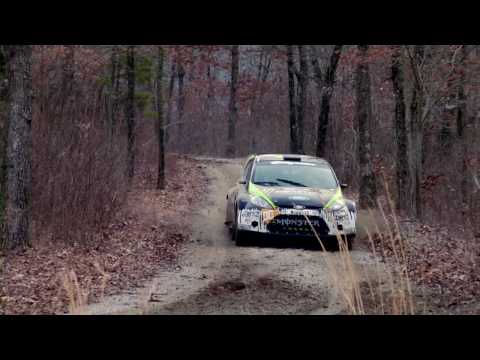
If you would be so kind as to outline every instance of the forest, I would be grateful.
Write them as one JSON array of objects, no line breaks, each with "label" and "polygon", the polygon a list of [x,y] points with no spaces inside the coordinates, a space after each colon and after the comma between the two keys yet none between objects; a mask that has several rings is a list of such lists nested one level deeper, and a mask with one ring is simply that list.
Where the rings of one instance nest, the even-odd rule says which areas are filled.
[{"label": "forest", "polygon": [[[131,263],[143,284],[142,264],[151,266],[144,256],[166,252],[174,259],[186,238],[179,218],[188,217],[193,204],[206,193],[202,159],[245,159],[252,154],[305,154],[328,159],[364,213],[378,212],[398,224],[393,231],[376,228],[365,235],[386,258],[397,252],[384,238],[410,238],[416,241],[403,256],[407,279],[443,296],[433,312],[480,311],[477,297],[480,286],[480,220],[480,47],[476,45],[0,45],[0,210],[1,232],[0,269],[0,313],[63,313],[73,303],[88,303],[101,297],[106,288],[109,296],[125,289],[124,279]],[[120,219],[127,208],[141,207],[140,194],[156,199],[141,213],[157,210],[167,212],[164,223],[145,225],[156,234],[154,243],[139,242],[138,255],[117,272],[109,262],[122,265],[124,248],[112,239],[115,233],[133,231],[132,220]],[[137,246],[131,236],[148,236],[140,229],[138,234],[122,237],[122,246]],[[93,253],[101,266],[81,262],[81,256]],[[360,289],[352,285],[354,313],[358,311]],[[120,284],[111,290],[98,272]],[[92,286],[88,294],[81,292],[82,287]]]}]

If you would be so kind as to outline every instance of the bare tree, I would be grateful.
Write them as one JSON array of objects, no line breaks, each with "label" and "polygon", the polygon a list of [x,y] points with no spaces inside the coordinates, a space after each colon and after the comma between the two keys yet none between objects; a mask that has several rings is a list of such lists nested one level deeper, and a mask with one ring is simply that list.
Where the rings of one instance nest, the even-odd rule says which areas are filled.
[{"label": "bare tree", "polygon": [[367,209],[376,207],[377,189],[375,176],[373,171],[372,156],[371,119],[372,118],[371,99],[371,86],[369,66],[367,60],[369,45],[358,45],[359,61],[356,71],[355,87],[356,91],[356,120],[359,130],[359,146],[360,182],[360,208]]},{"label": "bare tree", "polygon": [[156,85],[157,121],[158,143],[159,150],[158,159],[159,162],[158,167],[158,174],[157,189],[161,190],[165,189],[165,152],[164,119],[164,100],[163,89],[164,67],[164,58],[165,58],[163,46],[159,45],[157,49],[157,72]]},{"label": "bare tree", "polygon": [[66,102],[73,102],[73,91],[75,87],[74,83],[75,81],[75,45],[65,45],[65,52],[63,60],[62,79],[62,94],[61,109],[63,112]]},{"label": "bare tree", "polygon": [[466,135],[466,129],[469,125],[467,109],[467,98],[465,89],[466,77],[466,59],[468,55],[467,49],[467,45],[462,45],[459,66],[460,70],[460,74],[458,86],[457,99],[458,104],[456,117],[457,123],[457,134],[459,138],[461,146],[461,156],[462,160],[461,171],[461,186],[462,204],[466,205],[468,204],[469,184],[468,164],[469,148],[468,140]]},{"label": "bare tree", "polygon": [[269,77],[272,63],[272,56],[269,49],[267,49],[262,45],[258,67],[256,79],[256,85],[254,89],[250,110],[250,114],[253,125],[252,142],[251,148],[255,153],[257,146],[258,129],[260,126],[260,120],[261,118],[257,106],[258,104],[262,104],[265,94],[265,85]]},{"label": "bare tree", "polygon": [[4,100],[6,97],[7,93],[6,68],[6,62],[7,58],[6,51],[6,45],[0,45],[0,101]]},{"label": "bare tree", "polygon": [[116,130],[117,125],[118,121],[118,109],[120,94],[120,74],[121,70],[120,53],[120,49],[118,45],[113,45],[111,50],[110,59],[110,67],[111,65],[110,74],[109,94],[108,103],[108,112],[107,110],[109,132],[111,137]]},{"label": "bare tree", "polygon": [[422,73],[421,69],[425,59],[425,45],[415,45],[413,55],[410,56],[410,63],[413,71],[413,84],[411,106],[410,110],[411,116],[411,132],[413,180],[413,204],[417,218],[422,218],[422,211],[421,190],[423,171],[424,149],[424,125],[427,111],[426,107],[424,85],[422,81]]},{"label": "bare tree", "polygon": [[[8,130],[6,124],[0,124],[0,225],[3,226],[5,209],[5,198],[6,190],[5,192],[6,182],[6,154],[7,138]],[[6,71],[7,62],[6,45],[0,45],[0,110],[6,104],[8,97],[8,83]]]},{"label": "bare tree", "polygon": [[9,249],[29,246],[31,242],[30,224],[31,214],[32,179],[32,45],[10,45],[8,49],[9,107],[8,115],[9,123],[7,154],[7,174],[6,187],[7,191],[6,208],[6,226],[7,234],[5,246]]},{"label": "bare tree", "polygon": [[126,114],[128,150],[128,163],[127,172],[131,181],[133,179],[135,170],[135,145],[136,141],[135,136],[135,90],[136,86],[135,73],[135,57],[136,45],[129,45],[127,48],[127,87],[126,110]]},{"label": "bare tree", "polygon": [[231,49],[231,71],[230,94],[229,117],[228,128],[227,151],[227,156],[232,157],[236,156],[236,125],[238,121],[238,115],[237,94],[238,90],[239,70],[239,64],[240,60],[239,55],[239,45],[233,45]]},{"label": "bare tree", "polygon": [[397,192],[397,206],[399,210],[409,210],[409,185],[410,173],[408,147],[408,136],[406,118],[406,110],[404,86],[404,72],[402,58],[402,45],[391,45],[392,55],[392,63],[391,67],[393,88],[395,101],[395,118],[396,140],[397,149],[396,164]]},{"label": "bare tree", "polygon": [[335,45],[332,54],[331,53],[329,64],[324,74],[323,73],[318,58],[315,54],[314,46],[312,46],[312,62],[314,73],[314,77],[321,100],[320,101],[320,112],[318,120],[317,145],[317,156],[322,158],[326,156],[326,144],[330,119],[330,105],[333,94],[336,77],[336,74],[342,51],[344,45]]},{"label": "bare tree", "polygon": [[296,89],[295,78],[296,70],[293,49],[293,45],[287,45],[287,65],[288,73],[289,95],[289,110],[290,132],[290,147],[293,154],[299,153],[300,151],[298,131],[297,112],[296,93]]},{"label": "bare tree", "polygon": [[184,142],[183,139],[183,127],[185,108],[186,101],[185,88],[185,79],[186,73],[182,57],[181,59],[181,54],[178,54],[177,63],[178,92],[177,103],[177,109],[178,137],[178,141],[183,151]]},{"label": "bare tree", "polygon": [[168,144],[170,132],[169,131],[170,124],[172,123],[172,112],[173,102],[172,102],[175,84],[175,82],[177,75],[177,67],[176,60],[172,58],[171,63],[170,77],[169,84],[168,93],[167,108],[166,123],[165,140]]},{"label": "bare tree", "polygon": [[305,153],[304,146],[304,126],[307,108],[308,95],[309,75],[308,57],[305,45],[298,45],[299,57],[300,69],[297,73],[299,91],[298,92],[297,110],[298,142],[298,151],[301,155]]}]

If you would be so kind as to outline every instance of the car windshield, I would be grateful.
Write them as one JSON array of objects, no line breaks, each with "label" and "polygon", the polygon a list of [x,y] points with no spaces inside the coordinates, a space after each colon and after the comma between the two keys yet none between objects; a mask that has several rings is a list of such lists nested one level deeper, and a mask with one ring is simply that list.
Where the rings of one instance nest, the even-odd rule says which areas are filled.
[{"label": "car windshield", "polygon": [[300,187],[316,188],[321,189],[337,189],[338,183],[330,167],[321,165],[308,163],[282,162],[269,162],[267,163],[261,163],[257,164],[253,178],[253,183],[262,186]]}]

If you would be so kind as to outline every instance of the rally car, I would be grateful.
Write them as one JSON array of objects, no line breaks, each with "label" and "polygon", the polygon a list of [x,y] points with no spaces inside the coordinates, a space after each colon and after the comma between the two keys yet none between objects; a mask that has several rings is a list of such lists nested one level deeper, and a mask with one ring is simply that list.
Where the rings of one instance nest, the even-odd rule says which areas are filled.
[{"label": "rally car", "polygon": [[280,239],[287,237],[296,239],[303,238],[320,239],[325,246],[339,245],[339,239],[343,239],[351,250],[356,233],[357,208],[354,202],[344,198],[342,190],[347,186],[340,183],[331,165],[323,159],[308,156],[290,155],[255,155],[248,159],[243,170],[243,175],[234,188],[228,192],[226,222],[232,234],[232,238],[239,247],[245,245],[255,238],[266,237]]}]

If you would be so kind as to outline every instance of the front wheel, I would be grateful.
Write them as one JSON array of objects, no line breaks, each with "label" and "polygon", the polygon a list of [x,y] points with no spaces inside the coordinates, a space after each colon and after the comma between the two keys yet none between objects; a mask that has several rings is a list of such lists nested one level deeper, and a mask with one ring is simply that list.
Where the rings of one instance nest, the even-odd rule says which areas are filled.
[{"label": "front wheel", "polygon": [[236,245],[237,246],[241,247],[246,245],[245,237],[246,237],[244,233],[242,231],[238,230],[238,210],[235,206],[235,216],[232,228],[231,229],[231,234],[232,240]]},{"label": "front wheel", "polygon": [[[341,240],[348,250],[348,251],[352,251],[354,246],[355,239],[355,235],[350,235],[345,238],[343,235],[341,238]],[[340,249],[340,245],[337,238],[335,244],[335,251],[339,251]],[[345,248],[345,246],[342,247]]]},{"label": "front wheel", "polygon": [[235,244],[239,247],[243,247],[248,245],[247,238],[246,234],[244,232],[237,229],[235,229],[233,235]]},{"label": "front wheel", "polygon": [[348,250],[351,251],[354,249],[355,239],[356,241],[356,235],[350,235],[352,236],[348,236],[347,239]]},{"label": "front wheel", "polygon": [[[340,251],[341,247],[340,246],[339,239],[336,237],[331,237],[324,240],[323,243],[327,251],[331,251],[336,252]],[[354,246],[355,239],[355,235],[350,235],[345,238],[343,235],[341,238],[342,243],[347,247],[348,251],[352,251]],[[345,246],[342,246],[342,248],[345,248]]]}]

